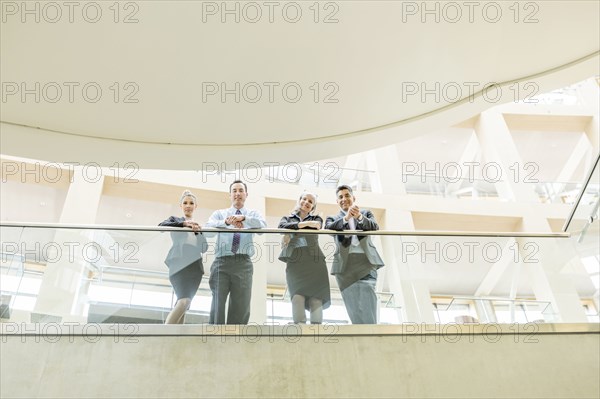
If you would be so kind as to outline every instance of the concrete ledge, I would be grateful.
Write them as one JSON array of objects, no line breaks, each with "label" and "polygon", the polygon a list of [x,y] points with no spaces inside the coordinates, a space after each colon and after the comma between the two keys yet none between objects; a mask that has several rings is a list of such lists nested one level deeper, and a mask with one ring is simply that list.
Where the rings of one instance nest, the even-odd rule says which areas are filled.
[{"label": "concrete ledge", "polygon": [[208,324],[176,325],[120,323],[30,323],[1,322],[0,327],[0,335],[37,336],[51,336],[62,335],[83,336],[87,335],[98,336],[229,336],[265,337],[280,336],[358,336],[443,335],[451,336],[464,335],[483,335],[487,336],[508,335],[565,334],[600,334],[600,323],[548,323],[504,324],[492,323],[460,324],[454,323],[442,324],[406,323],[398,325],[339,325],[335,324],[309,325],[288,324],[284,325],[260,325],[251,323],[247,325],[216,325]]},{"label": "concrete ledge", "polygon": [[419,326],[407,324],[400,326],[252,326],[171,326],[120,324],[41,325],[3,323],[0,339],[0,398],[58,397],[81,398],[295,398],[506,398],[597,398],[600,394],[600,333],[598,324],[549,324],[509,325],[491,324]]}]

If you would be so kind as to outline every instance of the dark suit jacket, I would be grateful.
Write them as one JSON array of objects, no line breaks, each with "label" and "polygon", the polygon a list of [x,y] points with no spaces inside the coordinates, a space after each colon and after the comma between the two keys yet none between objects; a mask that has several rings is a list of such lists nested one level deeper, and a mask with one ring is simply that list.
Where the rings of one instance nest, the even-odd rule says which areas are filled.
[{"label": "dark suit jacket", "polygon": [[[314,234],[294,234],[291,234],[291,236],[289,243],[283,247],[278,259],[285,262],[292,258],[293,251],[297,248],[304,247],[310,247],[315,249],[316,254],[319,258],[324,257],[324,255],[318,243],[318,235]],[[291,215],[283,217],[280,222],[278,228],[283,229],[287,229],[300,230],[298,224],[302,221],[298,215],[293,212]],[[310,215],[303,221],[320,221],[323,227],[323,221],[320,216]],[[311,228],[306,227],[307,230],[316,230]]]},{"label": "dark suit jacket", "polygon": [[[206,252],[208,246],[205,236],[200,232],[193,233],[191,230],[184,232],[170,232],[173,245],[166,256],[165,263],[169,269],[169,275],[171,276],[185,268],[187,266],[195,262],[199,262],[202,267],[202,253]],[[159,224],[159,226],[178,227],[183,227],[184,217],[172,216]]]},{"label": "dark suit jacket", "polygon": [[[335,240],[337,245],[337,249],[334,258],[332,266],[331,274],[340,274],[345,272],[345,264],[348,258],[352,237],[353,236],[337,235]],[[361,247],[365,254],[370,264],[377,269],[384,266],[383,262],[371,240],[371,236],[362,236],[357,234]],[[350,226],[344,219],[345,213],[342,211],[335,216],[331,216],[327,217],[325,227],[326,229],[339,231],[350,230]],[[371,231],[380,229],[374,217],[370,210],[360,210],[363,217],[362,222],[356,221],[356,230]]]}]

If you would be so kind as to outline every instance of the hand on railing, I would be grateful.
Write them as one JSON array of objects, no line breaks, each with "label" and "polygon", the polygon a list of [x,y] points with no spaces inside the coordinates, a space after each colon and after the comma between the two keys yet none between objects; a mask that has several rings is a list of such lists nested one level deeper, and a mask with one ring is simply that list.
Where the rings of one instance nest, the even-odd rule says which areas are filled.
[{"label": "hand on railing", "polygon": [[284,234],[282,238],[281,244],[283,249],[284,248],[287,247],[291,239],[291,235],[289,234]]},{"label": "hand on railing", "polygon": [[198,231],[201,229],[201,225],[198,223],[194,221],[187,221],[187,220],[183,222],[183,227],[187,227],[192,229],[194,231]]}]

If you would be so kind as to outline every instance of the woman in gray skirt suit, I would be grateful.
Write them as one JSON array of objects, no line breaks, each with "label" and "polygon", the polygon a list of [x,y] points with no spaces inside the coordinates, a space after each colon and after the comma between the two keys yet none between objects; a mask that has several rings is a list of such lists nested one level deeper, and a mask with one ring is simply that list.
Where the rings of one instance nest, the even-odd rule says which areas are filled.
[{"label": "woman in gray skirt suit", "polygon": [[166,318],[165,324],[183,324],[185,313],[189,308],[198,289],[204,272],[201,254],[207,250],[207,242],[204,236],[200,231],[201,226],[191,218],[197,206],[197,200],[194,194],[186,189],[180,199],[180,206],[183,212],[183,217],[172,216],[158,225],[163,226],[190,228],[194,232],[170,232],[173,244],[164,262],[169,267],[169,279],[174,289],[177,299],[175,306]]},{"label": "woman in gray skirt suit", "polygon": [[[283,250],[278,258],[287,264],[286,271],[286,278],[292,302],[292,310],[294,323],[306,323],[306,316],[305,309],[310,311],[310,318],[311,324],[321,324],[323,319],[322,311],[330,306],[330,291],[329,278],[324,255],[319,245],[318,239],[319,235],[311,234],[292,233],[284,236]],[[300,197],[294,210],[289,216],[284,216],[279,223],[279,228],[295,230],[310,229],[320,229],[324,223],[321,217],[313,214],[316,207],[316,197],[313,193],[304,192]]]}]

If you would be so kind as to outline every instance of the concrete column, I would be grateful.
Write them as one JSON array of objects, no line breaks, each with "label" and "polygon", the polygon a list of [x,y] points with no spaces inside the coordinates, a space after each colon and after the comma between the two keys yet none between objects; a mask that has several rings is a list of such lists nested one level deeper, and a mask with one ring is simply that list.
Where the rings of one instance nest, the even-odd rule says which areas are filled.
[{"label": "concrete column", "polygon": [[367,167],[375,172],[370,175],[372,191],[378,193],[384,193],[388,195],[396,194],[399,195],[405,195],[406,191],[402,176],[400,175],[401,167],[401,163],[398,156],[396,145],[387,146],[366,152]]},{"label": "concrete column", "polygon": [[[98,245],[93,241],[94,231],[73,229],[57,229],[54,235],[52,246],[57,250],[53,256],[56,262],[48,262],[33,312],[41,314],[41,321],[47,315],[62,318],[63,322],[73,318],[77,320],[83,316],[82,307],[78,306],[77,299],[80,295],[81,284],[90,260],[96,259]],[[96,177],[89,176],[82,167],[75,167],[72,182],[69,188],[59,222],[67,224],[94,224],[103,189],[103,176],[96,181]],[[50,243],[40,243],[44,245]]]},{"label": "concrete column", "polygon": [[482,323],[496,323],[497,319],[495,315],[494,308],[489,300],[475,300],[474,305],[476,312],[478,316],[478,320]]},{"label": "concrete column", "polygon": [[[278,250],[264,244],[267,241],[272,242],[273,235],[264,234],[262,235],[255,234],[253,239],[257,253],[253,259],[254,269],[253,273],[252,292],[250,311],[250,323],[264,324],[266,320],[267,277],[267,270],[272,267],[277,255],[273,259],[272,252]],[[253,190],[252,185],[247,188],[249,193],[244,207],[258,211],[266,218],[266,199]]]},{"label": "concrete column", "polygon": [[[425,283],[412,278],[410,268],[422,266],[417,262],[409,259],[406,263],[402,262],[402,240],[411,240],[411,237],[386,236],[381,238],[382,256],[386,265],[381,271],[384,278],[394,296],[394,301],[396,305],[401,307],[399,316],[403,321],[435,323],[434,311],[429,290]],[[374,192],[399,195],[406,194],[405,186],[398,172],[401,168],[395,145],[391,145],[367,153],[367,167],[375,172],[371,181]],[[384,220],[379,222],[386,230],[415,230],[410,210],[387,209]],[[380,286],[382,290],[383,279]]]},{"label": "concrete column", "polygon": [[[515,262],[515,257],[517,261],[521,261],[524,257],[520,256],[515,256],[515,252],[520,244],[510,237],[502,247],[501,257],[494,263],[476,290],[474,295],[478,297],[485,297],[490,296],[497,285],[510,267],[514,267],[515,274],[520,266],[519,262]],[[478,315],[487,314],[489,310],[488,308],[477,308]],[[513,277],[513,287],[516,279],[519,280],[516,273]],[[480,313],[481,310],[485,313]],[[511,294],[513,293],[511,289]]]},{"label": "concrete column", "polygon": [[[401,306],[401,317],[404,322],[418,322],[435,323],[434,311],[428,286],[422,281],[415,279],[410,270],[423,266],[413,257],[407,258],[406,262],[402,262],[402,244],[412,241],[419,245],[414,237],[396,237],[386,236],[382,237],[383,257],[386,265],[385,270],[390,290],[393,294],[396,305]],[[387,210],[384,222],[387,230],[396,230],[409,229],[413,227],[410,212],[399,210]]]},{"label": "concrete column", "polygon": [[[573,177],[575,173],[582,161],[585,161],[586,154],[591,154],[593,148],[591,142],[586,134],[582,134],[576,146],[556,179],[558,183],[575,181]],[[563,185],[556,191],[562,190]]]},{"label": "concrete column", "polygon": [[579,256],[574,250],[570,241],[558,239],[540,239],[535,242],[536,253],[529,259],[536,262],[529,262],[525,268],[528,272],[536,300],[550,302],[556,319],[546,321],[574,323],[586,323],[587,319],[579,296],[569,276],[568,271],[563,271],[565,265],[573,259],[579,260]]},{"label": "concrete column", "polygon": [[[347,184],[351,186],[355,185],[358,181],[358,175],[356,171],[360,166],[360,165],[363,160],[363,153],[355,153],[347,156],[339,179],[339,184]],[[361,191],[361,183],[356,186],[357,191]]]},{"label": "concrete column", "polygon": [[[585,129],[585,134],[590,142],[593,149],[593,154],[598,154],[598,150],[600,149],[600,119],[597,115],[593,115],[592,120],[588,124]],[[591,157],[591,162],[593,162],[593,157]]]},{"label": "concrete column", "polygon": [[539,199],[531,182],[534,178],[526,179],[528,170],[524,162],[521,158],[504,119],[501,113],[494,111],[484,111],[480,115],[478,120],[475,124],[475,131],[482,147],[484,158],[486,162],[485,167],[482,171],[486,180],[491,181],[500,180],[496,186],[501,197],[518,202],[529,202],[538,203]]},{"label": "concrete column", "polygon": [[[476,160],[481,148],[476,134],[473,133],[470,138],[468,143],[463,152],[460,159],[457,163],[461,166],[460,170],[463,174],[460,176],[444,176],[445,181],[453,181],[456,179],[460,178],[460,180],[453,182],[448,182],[445,190],[447,195],[456,198],[456,191],[458,191],[465,180],[469,181],[472,186],[475,186],[474,176],[469,176],[469,169],[463,165],[469,165],[476,161]],[[473,187],[473,196],[478,196],[477,193]]]}]

